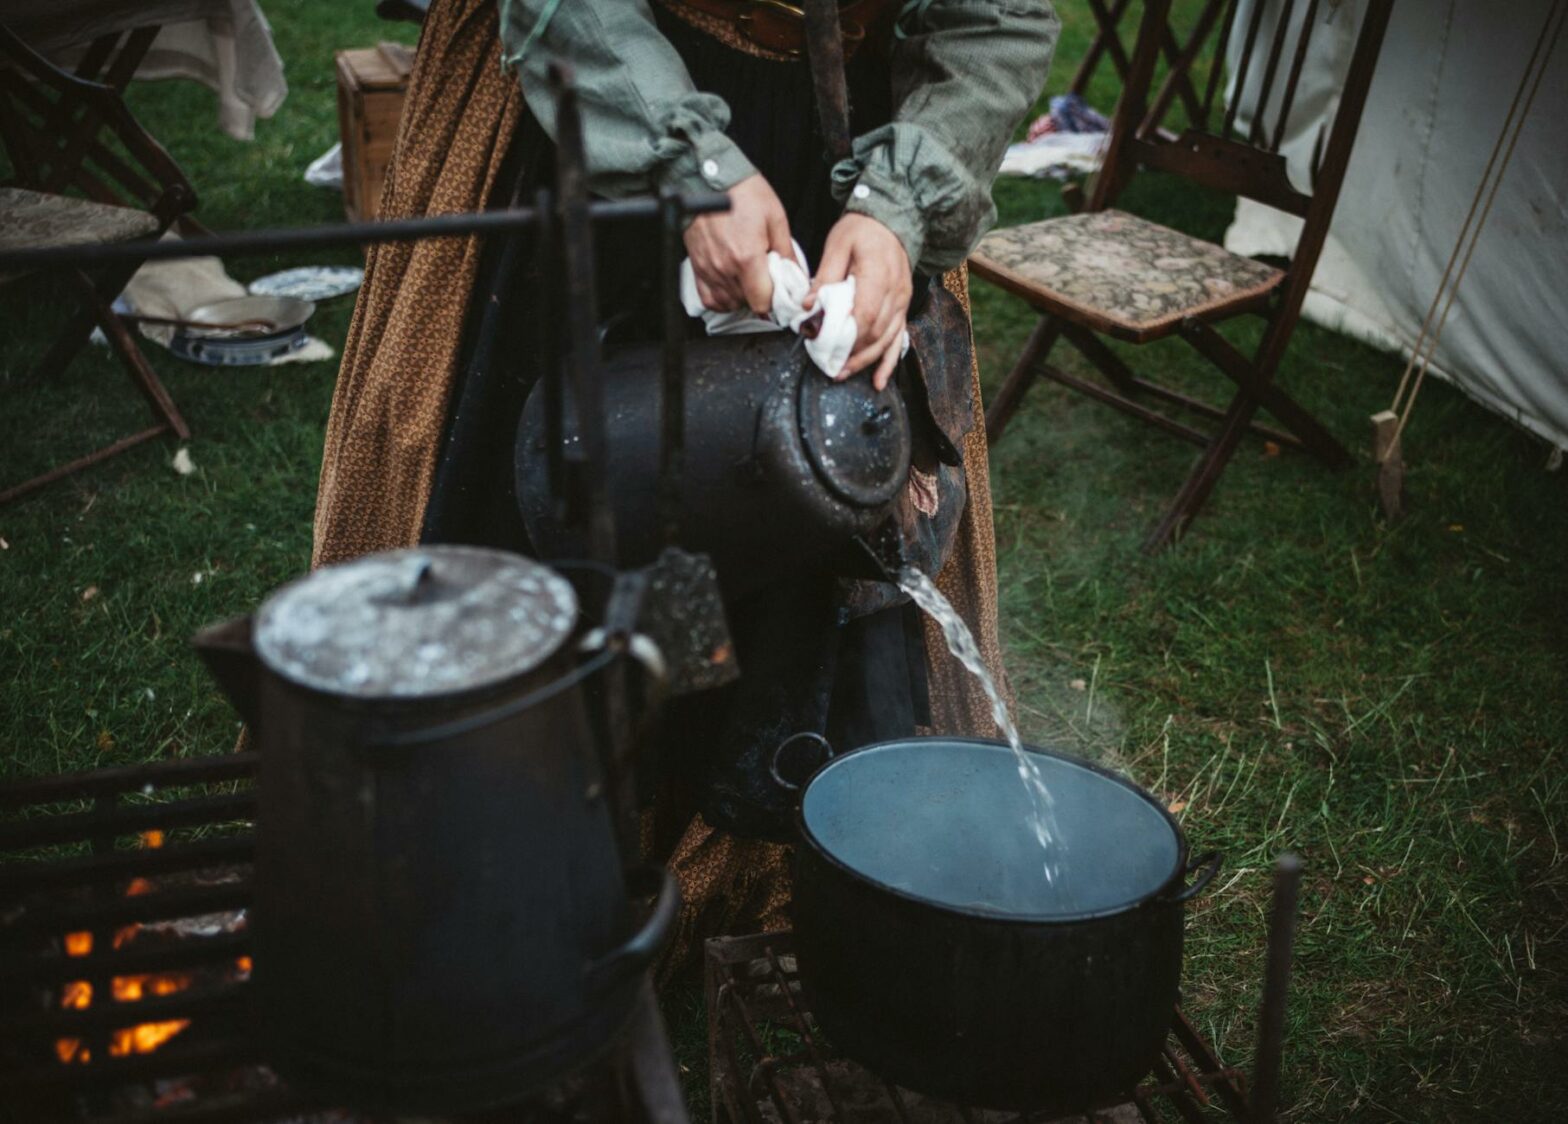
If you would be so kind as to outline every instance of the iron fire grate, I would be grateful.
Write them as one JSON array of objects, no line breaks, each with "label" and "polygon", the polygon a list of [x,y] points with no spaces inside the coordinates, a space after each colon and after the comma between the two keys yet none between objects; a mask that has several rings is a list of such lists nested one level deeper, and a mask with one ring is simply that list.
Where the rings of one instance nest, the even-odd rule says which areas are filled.
[{"label": "iron fire grate", "polygon": [[[1049,1124],[1042,1114],[991,1111],[939,1102],[888,1083],[835,1052],[816,1030],[796,972],[791,933],[778,932],[707,941],[704,968],[708,1020],[711,1100],[716,1124]],[[1240,1071],[1226,1066],[1179,1009],[1174,1010],[1171,1031],[1153,1073],[1121,1102],[1059,1124],[1152,1124],[1173,1119],[1194,1122],[1250,1119],[1244,1079]]]},{"label": "iron fire grate", "polygon": [[[83,1122],[90,1124],[225,1124],[236,1121],[287,1121],[291,1124],[356,1124],[365,1118],[293,1090],[271,1070],[250,1026],[248,917],[256,808],[254,752],[22,781],[0,786],[0,1124]],[[467,1124],[584,1124],[652,1118],[681,1120],[675,1077],[649,992],[620,1046],[603,1063],[525,1105],[464,1118]]]}]

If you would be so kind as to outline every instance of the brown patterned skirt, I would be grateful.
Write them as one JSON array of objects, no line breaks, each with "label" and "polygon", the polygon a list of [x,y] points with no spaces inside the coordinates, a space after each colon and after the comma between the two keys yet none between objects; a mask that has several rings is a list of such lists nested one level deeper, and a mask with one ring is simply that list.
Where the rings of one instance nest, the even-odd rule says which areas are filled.
[{"label": "brown patterned skirt", "polygon": [[[329,419],[314,528],[313,565],[331,564],[371,552],[417,544],[461,355],[468,299],[474,287],[482,248],[477,236],[375,245],[351,324]],[[501,67],[496,0],[436,0],[425,23],[381,204],[383,218],[401,218],[479,210],[490,200],[524,110],[515,77]],[[683,963],[707,935],[784,926],[789,889],[785,847],[719,833],[698,818],[693,818],[668,859],[681,884],[685,906],[669,965]],[[975,421],[963,447],[969,499],[951,559],[936,580],[970,626],[993,673],[1004,684],[998,635],[995,553],[983,418],[977,372],[973,372]],[[928,622],[926,632],[933,731],[994,736],[988,702]],[[960,268],[942,279],[968,308],[966,271]]]}]

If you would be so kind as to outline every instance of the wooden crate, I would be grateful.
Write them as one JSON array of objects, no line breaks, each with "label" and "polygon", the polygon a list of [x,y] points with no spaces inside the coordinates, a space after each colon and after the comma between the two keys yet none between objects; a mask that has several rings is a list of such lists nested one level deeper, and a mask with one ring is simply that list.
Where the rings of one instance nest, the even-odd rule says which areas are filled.
[{"label": "wooden crate", "polygon": [[382,187],[393,149],[411,67],[411,51],[399,44],[383,43],[374,48],[337,51],[336,58],[344,204],[350,222],[376,218]]}]

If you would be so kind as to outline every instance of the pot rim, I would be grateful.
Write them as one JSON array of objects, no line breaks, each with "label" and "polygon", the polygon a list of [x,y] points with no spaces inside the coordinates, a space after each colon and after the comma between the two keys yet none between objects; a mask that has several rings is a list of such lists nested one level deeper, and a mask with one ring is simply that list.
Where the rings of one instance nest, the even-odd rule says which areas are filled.
[{"label": "pot rim", "polygon": [[1152,904],[1177,904],[1171,889],[1187,872],[1189,849],[1179,823],[1158,799],[1132,781],[1100,765],[1072,754],[1025,744],[1024,750],[1077,765],[1125,788],[1155,809],[1171,830],[1177,843],[1174,868],[1155,890],[1121,904],[1101,909],[1071,913],[1036,914],[987,909],[976,905],[959,906],[897,888],[849,865],[827,848],[805,822],[805,802],[812,785],[825,771],[864,752],[934,741],[960,745],[979,745],[1012,750],[1011,745],[1003,739],[936,735],[919,735],[868,744],[833,756],[817,766],[803,784],[793,813],[798,836],[817,856],[855,880],[888,895],[931,910],[968,920],[1027,925],[1064,924],[1102,919],[1132,912]]}]

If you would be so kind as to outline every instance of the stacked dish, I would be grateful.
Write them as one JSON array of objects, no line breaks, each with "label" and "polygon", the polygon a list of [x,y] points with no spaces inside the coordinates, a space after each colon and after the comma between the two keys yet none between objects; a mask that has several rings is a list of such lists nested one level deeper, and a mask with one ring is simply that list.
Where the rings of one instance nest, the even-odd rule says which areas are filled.
[{"label": "stacked dish", "polygon": [[169,346],[174,354],[195,362],[217,366],[263,365],[305,346],[308,338],[304,325],[316,309],[312,302],[290,296],[248,295],[214,302],[195,309],[187,317],[188,322],[175,332]]}]

